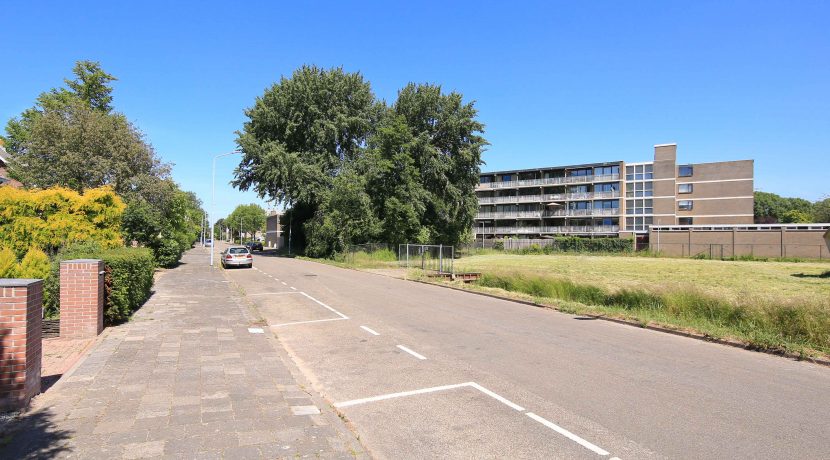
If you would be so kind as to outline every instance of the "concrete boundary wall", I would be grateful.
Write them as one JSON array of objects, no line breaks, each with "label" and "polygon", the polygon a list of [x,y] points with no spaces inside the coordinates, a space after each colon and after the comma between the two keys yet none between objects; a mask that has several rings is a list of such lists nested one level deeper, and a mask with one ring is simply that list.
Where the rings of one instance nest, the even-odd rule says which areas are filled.
[{"label": "concrete boundary wall", "polygon": [[817,259],[830,259],[830,223],[816,224],[737,225],[652,226],[649,230],[649,250],[671,256],[689,257],[699,255],[703,255],[713,258],[726,258],[744,256],[779,258],[787,257]]}]

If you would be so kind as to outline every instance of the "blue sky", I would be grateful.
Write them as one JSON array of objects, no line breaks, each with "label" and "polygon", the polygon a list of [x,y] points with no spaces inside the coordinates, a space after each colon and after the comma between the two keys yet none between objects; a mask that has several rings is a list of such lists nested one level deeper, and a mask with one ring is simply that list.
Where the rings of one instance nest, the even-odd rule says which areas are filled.
[{"label": "blue sky", "polygon": [[[174,179],[210,204],[210,158],[234,147],[235,132],[244,122],[243,112],[266,87],[304,63],[363,72],[378,96],[390,102],[406,82],[435,82],[475,100],[491,146],[484,156],[488,170],[613,160],[650,161],[654,144],[676,142],[681,163],[755,158],[756,189],[815,200],[830,193],[826,178],[830,168],[830,2],[644,2],[491,2],[411,2],[407,4],[327,2],[42,2],[6,1],[0,46],[5,66],[0,75],[0,118],[4,121],[30,106],[39,93],[61,84],[77,59],[97,60],[116,77],[114,106],[141,127],[164,160],[175,163]],[[235,159],[220,159],[217,171],[217,218],[227,214],[236,204],[263,201],[228,186]]]}]

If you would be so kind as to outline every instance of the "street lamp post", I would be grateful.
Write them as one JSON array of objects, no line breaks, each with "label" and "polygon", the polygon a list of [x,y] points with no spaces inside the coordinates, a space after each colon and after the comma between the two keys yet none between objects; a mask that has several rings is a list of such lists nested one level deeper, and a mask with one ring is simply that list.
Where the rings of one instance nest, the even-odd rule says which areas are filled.
[{"label": "street lamp post", "polygon": [[[214,223],[216,210],[215,209],[215,180],[216,160],[221,157],[242,153],[238,150],[233,151],[217,155],[213,157],[212,168],[212,203],[211,210],[213,215],[211,217],[210,234],[213,235],[214,233]],[[212,241],[210,256],[210,262],[211,268],[214,264],[215,241]]]}]

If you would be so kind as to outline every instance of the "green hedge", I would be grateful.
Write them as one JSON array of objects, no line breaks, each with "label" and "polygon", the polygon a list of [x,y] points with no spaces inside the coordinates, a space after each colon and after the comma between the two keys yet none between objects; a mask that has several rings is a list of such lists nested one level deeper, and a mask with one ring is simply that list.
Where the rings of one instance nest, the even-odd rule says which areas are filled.
[{"label": "green hedge", "polygon": [[[560,252],[578,252],[601,253],[626,253],[634,251],[634,240],[627,238],[596,238],[574,237],[557,237],[552,239],[548,243],[544,245],[533,244],[527,247],[515,250],[507,249],[509,251],[521,254],[550,254]],[[502,241],[497,241],[494,245],[494,249],[504,249],[506,244]]]},{"label": "green hedge", "polygon": [[155,263],[152,251],[145,248],[129,248],[101,249],[97,244],[83,243],[68,246],[53,258],[50,277],[44,283],[44,312],[46,317],[57,317],[59,313],[59,281],[61,261],[84,258],[103,260],[105,265],[105,303],[104,318],[107,325],[124,321],[148,299],[151,293]]}]

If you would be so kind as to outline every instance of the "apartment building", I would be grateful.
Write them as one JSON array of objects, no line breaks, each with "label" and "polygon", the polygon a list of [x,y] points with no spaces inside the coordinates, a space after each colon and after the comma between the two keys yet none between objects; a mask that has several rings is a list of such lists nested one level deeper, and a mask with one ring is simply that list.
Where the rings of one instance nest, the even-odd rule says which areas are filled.
[{"label": "apartment building", "polygon": [[476,191],[479,207],[474,230],[477,238],[500,238],[504,237],[543,238],[558,235],[629,237],[636,235],[646,236],[650,225],[745,224],[753,224],[753,160],[690,164],[677,163],[677,144],[654,145],[654,161],[631,163],[620,161],[482,173]]}]

